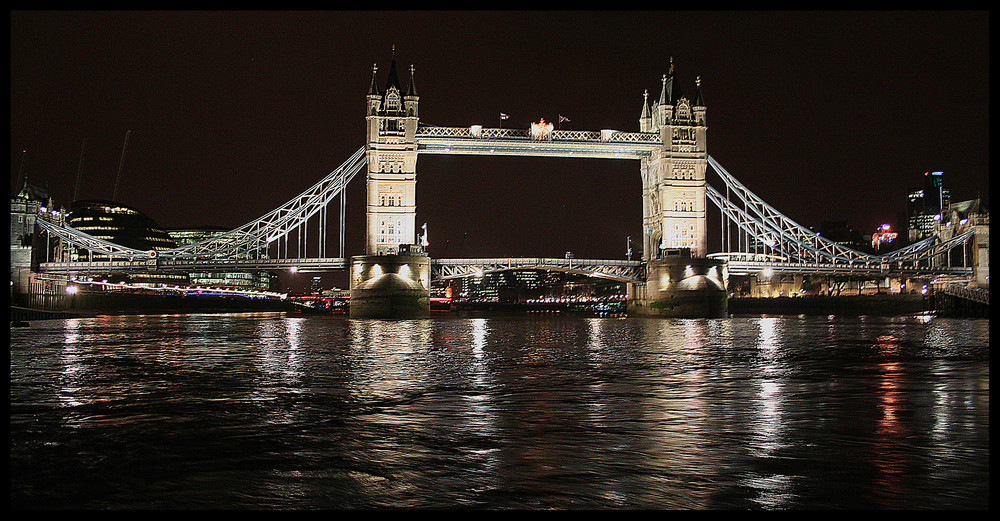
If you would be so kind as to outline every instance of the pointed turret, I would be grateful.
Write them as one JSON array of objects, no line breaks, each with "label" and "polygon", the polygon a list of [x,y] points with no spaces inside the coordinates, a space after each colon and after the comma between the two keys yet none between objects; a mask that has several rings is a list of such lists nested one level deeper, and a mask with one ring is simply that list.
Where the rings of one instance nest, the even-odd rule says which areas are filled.
[{"label": "pointed turret", "polygon": [[643,97],[643,108],[639,119],[640,127],[640,132],[652,132],[652,124],[651,115],[648,102],[648,90],[644,90]]},{"label": "pointed turret", "polygon": [[[662,86],[658,105],[666,105],[670,104],[670,97],[668,93],[668,75],[664,74],[662,77]],[[672,65],[671,68],[671,73],[670,77],[672,86]]]},{"label": "pointed turret", "polygon": [[418,116],[418,107],[419,97],[416,91],[414,79],[414,74],[415,68],[411,63],[410,70],[410,80],[406,95],[403,98],[404,108],[408,116]]},{"label": "pointed turret", "polygon": [[377,85],[377,64],[373,64],[372,71],[372,78],[370,88],[368,94],[370,96],[376,96],[380,95]]},{"label": "pointed turret", "polygon": [[414,74],[415,68],[411,63],[410,70],[410,79],[409,84],[406,95],[408,97],[414,97],[418,95],[415,88],[414,78]]},{"label": "pointed turret", "polygon": [[692,108],[697,123],[701,125],[706,125],[706,108],[701,89],[701,80],[699,75],[695,81],[697,92],[695,103]]}]

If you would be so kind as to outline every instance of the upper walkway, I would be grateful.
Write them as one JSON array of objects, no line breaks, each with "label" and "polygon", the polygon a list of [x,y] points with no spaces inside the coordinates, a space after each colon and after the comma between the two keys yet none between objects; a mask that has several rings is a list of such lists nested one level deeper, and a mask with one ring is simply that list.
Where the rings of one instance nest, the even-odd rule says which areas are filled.
[{"label": "upper walkway", "polygon": [[613,130],[592,131],[558,130],[532,133],[532,129],[514,128],[484,128],[478,125],[469,127],[441,127],[427,126],[418,128],[415,138],[418,153],[566,157],[625,159],[639,159],[650,156],[663,146],[659,133],[625,132]]}]

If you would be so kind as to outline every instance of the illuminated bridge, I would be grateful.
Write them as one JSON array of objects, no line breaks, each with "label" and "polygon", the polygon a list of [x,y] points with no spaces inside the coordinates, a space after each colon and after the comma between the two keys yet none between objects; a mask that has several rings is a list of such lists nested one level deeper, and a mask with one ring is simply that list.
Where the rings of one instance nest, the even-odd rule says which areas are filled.
[{"label": "illuminated bridge", "polygon": [[[935,236],[883,255],[860,252],[834,242],[793,221],[752,192],[705,150],[705,109],[698,80],[695,99],[679,98],[673,86],[673,65],[663,77],[660,99],[651,101],[644,93],[638,132],[557,130],[543,121],[528,128],[439,127],[418,125],[417,99],[411,67],[409,88],[401,88],[393,62],[385,88],[379,88],[374,75],[367,99],[367,142],[344,162],[298,196],[242,226],[208,240],[168,250],[142,251],[115,244],[43,218],[36,220],[50,245],[49,256],[40,265],[41,272],[79,275],[137,271],[218,271],[275,270],[324,271],[349,269],[350,259],[344,247],[346,188],[364,169],[367,186],[366,255],[395,254],[426,239],[417,235],[415,189],[416,156],[423,154],[499,155],[618,159],[638,162],[643,186],[636,203],[642,205],[642,260],[622,260],[527,258],[479,259],[436,259],[431,262],[431,278],[439,280],[512,269],[557,270],[642,284],[648,262],[681,248],[691,252],[691,257],[725,259],[729,275],[753,274],[766,270],[776,273],[878,276],[924,276],[945,275],[971,280],[975,272],[968,253],[977,246],[974,228],[947,238]],[[709,201],[719,214],[721,248],[714,252],[707,251]],[[706,174],[711,169],[720,183],[709,185]]]}]

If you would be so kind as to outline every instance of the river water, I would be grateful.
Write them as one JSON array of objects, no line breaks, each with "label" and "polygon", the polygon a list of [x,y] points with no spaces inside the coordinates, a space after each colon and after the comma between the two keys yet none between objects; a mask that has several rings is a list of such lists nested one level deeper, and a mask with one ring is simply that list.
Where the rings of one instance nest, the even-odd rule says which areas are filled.
[{"label": "river water", "polygon": [[467,317],[439,316],[425,320],[352,320],[343,317],[245,313],[241,314],[135,315],[36,321],[11,330],[11,507],[38,509],[942,509],[989,509],[989,321],[937,317],[739,316],[717,319],[593,318],[565,316]]}]

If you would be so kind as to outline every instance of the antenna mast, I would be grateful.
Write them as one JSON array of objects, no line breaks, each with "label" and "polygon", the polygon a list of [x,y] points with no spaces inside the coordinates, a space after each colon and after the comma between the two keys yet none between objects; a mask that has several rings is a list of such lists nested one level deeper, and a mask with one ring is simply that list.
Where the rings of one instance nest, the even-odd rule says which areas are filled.
[{"label": "antenna mast", "polygon": [[130,134],[131,130],[127,131],[120,160],[116,181],[114,190],[112,198],[112,202],[117,200],[117,195],[122,172],[122,168],[124,160]]},{"label": "antenna mast", "polygon": [[81,149],[81,153],[80,158],[73,197],[71,202],[76,201],[78,198],[80,183],[81,175],[84,162],[85,153],[86,145],[86,138],[84,138],[83,143]]}]

